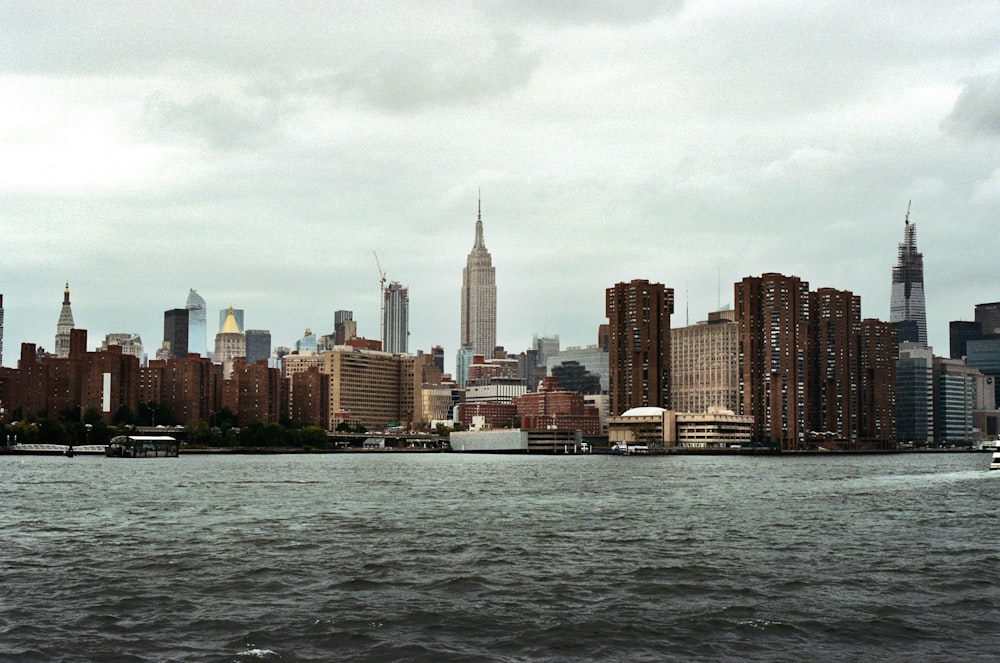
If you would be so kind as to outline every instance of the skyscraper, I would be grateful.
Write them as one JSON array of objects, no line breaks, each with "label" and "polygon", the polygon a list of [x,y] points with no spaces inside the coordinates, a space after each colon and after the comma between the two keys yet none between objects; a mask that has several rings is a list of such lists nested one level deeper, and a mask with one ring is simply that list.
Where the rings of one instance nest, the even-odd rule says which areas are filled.
[{"label": "skyscraper", "polygon": [[208,357],[207,344],[207,315],[206,302],[194,289],[190,289],[185,308],[189,311],[188,322],[189,327],[188,336],[188,352],[196,353],[204,357]]},{"label": "skyscraper", "polygon": [[64,299],[57,325],[57,329],[55,339],[55,354],[59,357],[68,357],[70,348],[70,332],[75,325],[70,304],[70,296],[69,287],[67,281],[64,291]]},{"label": "skyscraper", "polygon": [[240,333],[244,332],[244,309],[235,309],[229,306],[229,308],[219,310],[219,329],[221,330],[225,325],[228,315],[232,314],[237,327]]},{"label": "skyscraper", "polygon": [[408,349],[408,289],[397,282],[390,282],[383,292],[384,301],[383,308],[383,334],[382,343],[384,351],[395,353],[406,353]]},{"label": "skyscraper", "polygon": [[245,332],[246,352],[246,361],[247,365],[252,365],[261,360],[269,360],[271,353],[271,335],[269,330],[254,330],[252,329]]},{"label": "skyscraper", "polygon": [[671,340],[670,317],[674,309],[674,290],[659,283],[651,283],[646,280],[634,280],[628,283],[619,283],[606,290],[606,313],[609,320],[609,390],[611,414],[618,415],[632,408],[649,406],[669,409],[671,405],[670,389],[670,372]]},{"label": "skyscraper", "polygon": [[809,294],[811,377],[809,384],[807,424],[811,430],[834,434],[848,448],[854,448],[858,444],[859,430],[859,401],[861,317],[861,298],[850,291],[821,288]]},{"label": "skyscraper", "polygon": [[678,412],[703,413],[714,407],[737,412],[739,407],[738,336],[738,329],[733,310],[712,312],[708,321],[671,330],[671,395],[673,408]]},{"label": "skyscraper", "polygon": [[343,345],[349,340],[356,336],[356,324],[353,320],[353,312],[349,310],[336,310],[334,318],[334,345]]},{"label": "skyscraper", "polygon": [[246,339],[244,334],[238,326],[234,309],[230,306],[220,331],[216,336],[214,363],[223,365],[222,379],[229,379],[233,372],[234,358],[246,356]]},{"label": "skyscraper", "polygon": [[739,382],[741,406],[740,414],[754,416],[753,439],[779,444],[782,450],[804,449],[807,426],[807,398],[810,393],[809,346],[809,284],[798,277],[766,272],[761,277],[746,277],[734,287],[736,318],[739,324]]},{"label": "skyscraper", "polygon": [[190,321],[189,317],[190,311],[186,309],[172,309],[164,312],[164,329],[163,340],[165,344],[169,343],[169,356],[175,358],[182,358],[187,356],[188,352]]},{"label": "skyscraper", "polygon": [[900,342],[917,342],[926,347],[927,339],[922,254],[916,250],[916,225],[909,222],[909,206],[905,218],[904,241],[898,245],[898,260],[892,271],[892,285],[890,307],[890,322],[896,324],[900,332]]},{"label": "skyscraper", "polygon": [[4,295],[0,294],[0,366],[4,365],[3,364],[3,324],[4,320],[3,307],[3,296]]},{"label": "skyscraper", "polygon": [[463,271],[463,278],[461,294],[461,321],[460,346],[471,346],[473,354],[480,354],[491,358],[496,345],[496,298],[495,269],[492,265],[491,256],[484,243],[480,200],[477,215],[475,241],[474,246],[467,258],[467,264]]}]

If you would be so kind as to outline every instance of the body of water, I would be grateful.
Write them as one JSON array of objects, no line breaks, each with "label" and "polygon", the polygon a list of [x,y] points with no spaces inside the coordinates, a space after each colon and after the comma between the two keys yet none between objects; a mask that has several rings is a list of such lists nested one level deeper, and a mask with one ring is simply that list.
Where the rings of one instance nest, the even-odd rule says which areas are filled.
[{"label": "body of water", "polygon": [[994,661],[1000,653],[1000,474],[988,471],[989,455],[967,453],[780,457],[702,456],[501,456],[377,453],[323,455],[203,456],[141,460],[0,456],[0,661],[552,661],[887,660]]}]

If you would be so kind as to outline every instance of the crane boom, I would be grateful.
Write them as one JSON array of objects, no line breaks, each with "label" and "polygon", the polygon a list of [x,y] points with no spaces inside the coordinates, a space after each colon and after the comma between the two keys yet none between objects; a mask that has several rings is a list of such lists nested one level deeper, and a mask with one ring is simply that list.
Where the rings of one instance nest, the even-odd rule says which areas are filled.
[{"label": "crane boom", "polygon": [[382,269],[376,252],[373,249],[373,254],[375,258],[379,276],[380,289],[379,302],[379,313],[380,339],[384,346],[385,340],[385,309],[385,299],[384,295],[386,278],[386,274]]}]

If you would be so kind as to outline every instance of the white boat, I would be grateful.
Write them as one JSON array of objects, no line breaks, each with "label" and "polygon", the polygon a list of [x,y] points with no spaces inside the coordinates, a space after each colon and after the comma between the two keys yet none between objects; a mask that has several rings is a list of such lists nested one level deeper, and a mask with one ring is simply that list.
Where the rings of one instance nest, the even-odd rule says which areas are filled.
[{"label": "white boat", "polygon": [[637,444],[617,443],[611,447],[611,453],[617,455],[649,454],[649,449],[648,445],[642,444]]},{"label": "white boat", "polygon": [[1000,470],[1000,451],[994,451],[991,459],[990,470]]}]

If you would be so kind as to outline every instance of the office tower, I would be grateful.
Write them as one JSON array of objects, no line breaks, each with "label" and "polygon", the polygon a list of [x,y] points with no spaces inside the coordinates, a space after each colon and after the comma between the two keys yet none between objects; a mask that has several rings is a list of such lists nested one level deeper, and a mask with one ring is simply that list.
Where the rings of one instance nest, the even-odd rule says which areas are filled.
[{"label": "office tower", "polygon": [[55,347],[54,352],[57,357],[68,357],[70,348],[70,332],[75,326],[70,303],[70,293],[67,281],[64,291],[64,297],[57,325],[57,329],[55,339]]},{"label": "office tower", "polygon": [[440,372],[444,373],[444,347],[437,345],[432,347],[431,352],[432,360],[433,364],[437,367]]},{"label": "office tower", "polygon": [[318,340],[316,335],[310,328],[306,328],[303,337],[296,341],[296,352],[302,354],[318,352]]},{"label": "office tower", "polygon": [[[584,369],[587,374],[598,376],[600,387],[599,391],[589,391],[593,387],[588,385],[588,391],[583,391],[584,394],[601,393],[607,394],[609,387],[609,352],[596,344],[588,346],[571,346],[560,350],[558,355],[548,358],[545,365],[547,373],[558,377],[557,369],[565,365],[578,365]],[[569,369],[568,373],[563,370],[562,375],[568,378],[570,374],[575,373],[577,369]],[[564,380],[561,376],[559,381],[566,389],[571,389]],[[671,347],[674,342],[674,330],[671,329]],[[673,402],[673,391],[670,396]]]},{"label": "office tower", "polygon": [[981,375],[978,369],[967,365],[961,360],[933,357],[934,380],[933,385],[934,438],[937,443],[968,443],[974,441],[973,412],[975,408],[976,380]]},{"label": "office tower", "polygon": [[991,303],[984,303],[975,305],[975,320],[979,325],[981,334],[983,338],[987,338],[1000,336],[1000,302],[995,302]]},{"label": "office tower", "polygon": [[188,321],[189,325],[188,338],[188,352],[198,354],[204,357],[208,357],[207,342],[207,315],[206,302],[194,289],[190,289],[185,308],[189,311]]},{"label": "office tower", "polygon": [[238,330],[241,334],[244,332],[244,309],[235,309],[230,307],[225,309],[221,309],[219,312],[219,329],[221,330],[224,325],[229,314],[232,313]]},{"label": "office tower", "polygon": [[101,350],[107,350],[112,346],[121,346],[123,355],[133,356],[142,361],[143,357],[143,350],[142,341],[140,335],[133,333],[108,333],[102,344]]},{"label": "office tower", "polygon": [[384,351],[394,353],[406,353],[408,349],[408,289],[397,282],[390,282],[383,292],[383,317],[382,326],[383,332],[382,345]]},{"label": "office tower", "polygon": [[495,269],[492,265],[491,256],[484,243],[480,201],[477,216],[474,247],[467,257],[467,264],[463,271],[463,278],[461,294],[461,315],[460,346],[471,346],[473,354],[481,354],[487,357],[492,357],[496,344],[496,298]]},{"label": "office tower", "polygon": [[469,367],[472,363],[473,359],[473,350],[471,346],[467,345],[462,345],[456,353],[456,369],[455,378],[457,383],[460,388],[465,388],[468,381],[468,373]]},{"label": "office tower", "polygon": [[671,342],[670,317],[674,309],[674,290],[659,283],[651,283],[646,280],[634,280],[627,283],[622,282],[606,290],[606,314],[609,320],[609,392],[612,414],[619,415],[632,408],[652,406],[670,409],[670,346]]},{"label": "office tower", "polygon": [[235,357],[246,357],[246,338],[238,326],[233,308],[230,307],[221,329],[216,336],[214,362],[223,366],[222,378],[227,379],[231,377],[233,370]]},{"label": "office tower", "polygon": [[926,346],[927,340],[922,254],[917,251],[915,224],[909,222],[909,207],[905,218],[904,241],[898,245],[898,260],[892,271],[892,283],[890,307],[890,322],[895,323],[912,322],[915,328],[908,325],[899,326],[901,342],[917,342]]},{"label": "office tower", "polygon": [[933,440],[933,351],[919,342],[904,341],[899,343],[898,358],[896,364],[896,432],[898,441],[925,445]]},{"label": "office tower", "polygon": [[1000,410],[1000,390],[996,389],[996,385],[1000,383],[1000,335],[991,335],[991,337],[977,339],[968,341],[967,348],[966,363],[970,366],[975,367],[988,378],[987,386],[994,388],[993,399],[993,406]]},{"label": "office tower", "polygon": [[949,326],[949,340],[950,358],[955,359],[960,359],[966,356],[967,352],[967,343],[971,340],[978,340],[982,338],[980,323],[971,321],[950,321]]},{"label": "office tower", "polygon": [[735,412],[739,411],[738,324],[733,320],[714,314],[708,321],[671,330],[671,395],[673,407],[677,412],[704,413],[710,408],[719,408]]},{"label": "office tower", "polygon": [[549,361],[559,355],[560,349],[560,343],[558,334],[552,337],[539,337],[536,333],[533,337],[532,345],[533,349],[537,351],[537,363],[540,365],[547,365]]},{"label": "office tower", "polygon": [[828,288],[821,288],[809,294],[811,367],[810,392],[808,401],[807,424],[810,430],[825,437],[831,434],[843,445],[853,449],[858,444],[858,399],[859,359],[858,345],[861,331],[861,299],[851,292]]},{"label": "office tower", "polygon": [[164,332],[163,337],[164,343],[168,343],[169,356],[176,358],[186,357],[188,353],[189,313],[188,309],[172,309],[164,312]]},{"label": "office tower", "polygon": [[797,277],[768,272],[759,277],[746,277],[734,287],[736,319],[739,325],[739,367],[741,414],[754,416],[753,439],[778,444],[782,450],[804,449],[806,429],[806,406],[809,389],[808,351],[809,285]]},{"label": "office tower", "polygon": [[859,437],[866,448],[892,449],[896,444],[896,360],[898,353],[898,344],[895,327],[891,323],[871,318],[862,321],[860,339],[859,412]]},{"label": "office tower", "polygon": [[269,360],[271,353],[271,335],[269,330],[248,330],[245,332],[246,350],[246,363],[251,366],[261,360]]},{"label": "office tower", "polygon": [[348,310],[335,310],[334,341],[334,345],[344,345],[347,341],[356,336],[356,324],[353,320],[353,312]]}]

